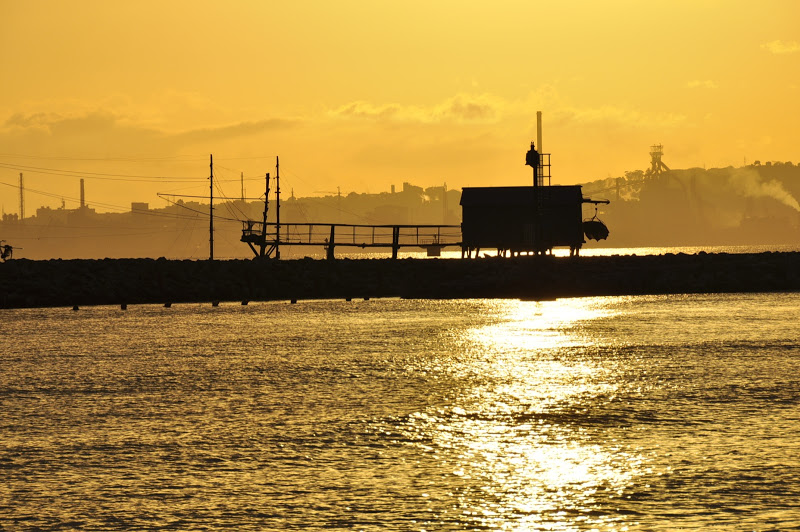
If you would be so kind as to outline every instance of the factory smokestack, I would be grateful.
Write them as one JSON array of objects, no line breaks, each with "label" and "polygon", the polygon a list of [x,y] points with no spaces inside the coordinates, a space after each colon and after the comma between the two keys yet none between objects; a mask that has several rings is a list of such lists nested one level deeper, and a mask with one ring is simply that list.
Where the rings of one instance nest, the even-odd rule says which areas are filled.
[{"label": "factory smokestack", "polygon": [[80,208],[83,209],[85,208],[85,195],[84,184],[84,180],[82,177],[80,180]]}]

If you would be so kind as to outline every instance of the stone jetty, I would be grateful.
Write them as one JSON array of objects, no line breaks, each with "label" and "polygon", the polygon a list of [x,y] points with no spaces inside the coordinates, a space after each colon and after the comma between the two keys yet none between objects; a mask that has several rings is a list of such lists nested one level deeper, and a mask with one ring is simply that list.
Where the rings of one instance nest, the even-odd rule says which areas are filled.
[{"label": "stone jetty", "polygon": [[433,299],[468,298],[514,298],[540,300],[568,297],[612,295],[748,292],[800,291],[800,252],[772,252],[751,254],[701,253],[696,254],[634,255],[578,257],[533,256],[512,258],[440,259],[234,260],[107,259],[101,260],[59,260],[37,261],[21,259],[0,263],[0,308],[49,307],[67,307],[97,305],[165,304],[195,302],[368,298],[393,297]]}]

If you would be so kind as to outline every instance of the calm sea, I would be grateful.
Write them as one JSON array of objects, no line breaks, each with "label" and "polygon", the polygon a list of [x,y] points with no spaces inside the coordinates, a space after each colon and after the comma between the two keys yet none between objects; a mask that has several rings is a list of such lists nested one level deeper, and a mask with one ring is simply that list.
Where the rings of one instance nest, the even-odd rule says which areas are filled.
[{"label": "calm sea", "polygon": [[506,300],[434,301],[409,300],[312,301],[209,305],[104,307],[0,310],[0,530],[574,530],[783,530],[800,528],[800,293],[581,298],[541,302]]}]

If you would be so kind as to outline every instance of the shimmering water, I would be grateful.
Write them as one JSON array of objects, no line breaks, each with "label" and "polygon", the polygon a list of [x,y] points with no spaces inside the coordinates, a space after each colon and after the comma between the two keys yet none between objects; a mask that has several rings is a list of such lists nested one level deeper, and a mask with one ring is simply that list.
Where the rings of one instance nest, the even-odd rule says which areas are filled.
[{"label": "shimmering water", "polygon": [[669,530],[679,529],[782,530],[800,528],[800,294],[718,295],[586,298],[541,302],[505,300],[443,301],[388,300],[206,305],[153,306],[0,311],[0,530],[86,529],[263,530],[312,529],[377,530]]}]

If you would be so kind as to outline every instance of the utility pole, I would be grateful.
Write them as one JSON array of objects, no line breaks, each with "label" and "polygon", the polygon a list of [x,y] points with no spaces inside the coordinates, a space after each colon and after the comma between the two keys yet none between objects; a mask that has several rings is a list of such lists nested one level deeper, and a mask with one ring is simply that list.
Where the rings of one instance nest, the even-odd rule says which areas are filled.
[{"label": "utility pole", "polygon": [[443,186],[442,204],[443,210],[442,224],[447,224],[447,212],[448,214],[447,205],[447,188],[446,181]]},{"label": "utility pole", "polygon": [[212,261],[214,260],[214,240],[213,236],[214,232],[213,219],[213,153],[210,156],[210,169],[209,184],[210,194],[209,217],[209,260]]},{"label": "utility pole", "polygon": [[280,251],[279,247],[280,243],[280,186],[279,161],[279,158],[280,157],[276,156],[276,230],[275,253],[275,258],[280,260]]},{"label": "utility pole", "polygon": [[269,193],[270,187],[269,180],[270,182],[270,174],[266,172],[265,181],[264,208],[263,212],[262,225],[262,229],[260,245],[260,252],[259,256],[264,258],[267,244],[267,222],[268,200]]},{"label": "utility pole", "polygon": [[19,173],[19,178],[20,203],[19,212],[19,222],[22,223],[25,217],[24,208],[24,184],[23,173]]},{"label": "utility pole", "polygon": [[241,185],[241,198],[243,204],[245,200],[245,193],[243,176],[243,172],[242,171],[240,175]]}]

